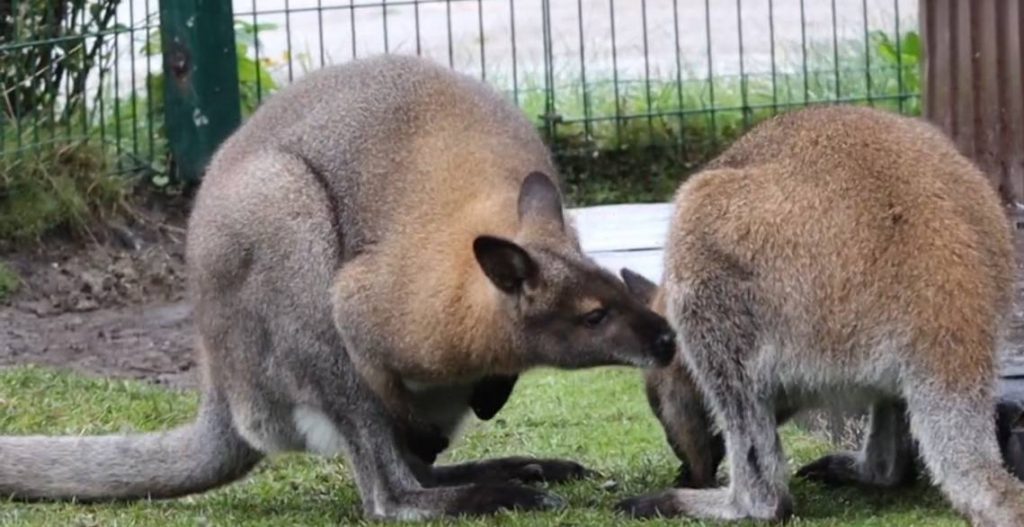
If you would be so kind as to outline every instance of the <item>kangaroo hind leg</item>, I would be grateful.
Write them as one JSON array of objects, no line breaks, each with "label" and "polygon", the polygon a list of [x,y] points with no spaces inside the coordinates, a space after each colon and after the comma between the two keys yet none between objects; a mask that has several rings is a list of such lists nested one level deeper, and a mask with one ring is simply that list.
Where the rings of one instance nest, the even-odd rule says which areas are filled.
[{"label": "kangaroo hind leg", "polygon": [[827,455],[800,468],[797,472],[797,476],[832,486],[859,485],[882,487],[898,487],[912,482],[916,475],[915,465],[916,449],[911,436],[906,414],[906,404],[902,401],[879,401],[871,407],[869,428],[861,450],[857,452],[845,452]]},{"label": "kangaroo hind leg", "polygon": [[727,489],[678,489],[625,500],[617,507],[634,516],[683,515],[706,519],[724,520],[745,519],[785,520],[792,515],[792,500],[788,490],[786,463],[776,429],[775,411],[770,398],[763,395],[771,390],[755,369],[759,326],[753,305],[756,300],[746,280],[733,269],[711,268],[704,279],[691,284],[689,289],[669,303],[675,305],[670,314],[699,383],[723,425],[729,464],[730,483]]},{"label": "kangaroo hind leg", "polygon": [[968,393],[959,393],[934,389],[935,383],[917,382],[908,390],[907,399],[911,430],[918,443],[922,457],[934,480],[957,510],[968,517],[972,525],[979,526],[1007,527],[1024,525],[1024,486],[1004,468],[997,443],[992,400],[982,385]]}]

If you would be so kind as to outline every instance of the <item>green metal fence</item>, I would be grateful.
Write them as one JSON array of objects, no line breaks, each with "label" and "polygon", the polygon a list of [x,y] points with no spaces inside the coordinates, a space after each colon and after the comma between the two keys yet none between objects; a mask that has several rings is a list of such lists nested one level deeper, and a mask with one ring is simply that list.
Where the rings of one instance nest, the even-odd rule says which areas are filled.
[{"label": "green metal fence", "polygon": [[[154,83],[160,79],[145,72],[160,70],[160,57],[146,44],[160,30],[148,2],[67,0],[0,0],[0,147],[0,158],[5,161],[44,151],[61,153],[89,143],[109,157],[111,168],[118,171],[161,170],[166,149],[158,106],[162,100]],[[4,164],[8,170],[19,169],[17,165]]]},{"label": "green metal fence", "polygon": [[[185,176],[194,175],[222,134],[196,135],[199,125],[235,126],[237,117],[208,116],[195,105],[205,94],[238,109],[242,119],[277,89],[310,70],[381,52],[424,55],[481,78],[508,94],[538,125],[572,182],[602,184],[597,174],[615,166],[613,177],[645,179],[645,163],[688,168],[700,163],[757,120],[789,108],[818,103],[870,104],[906,113],[920,112],[920,45],[916,31],[916,0],[459,0],[239,0],[219,3],[185,0],[85,0],[0,0],[0,65],[2,158],[50,143],[85,140],[102,146],[116,168],[166,173],[168,142],[175,154]],[[210,17],[230,17],[232,53],[215,54],[216,49],[165,49],[184,38],[187,46],[211,46],[210,27],[222,27]],[[213,70],[232,74],[189,87],[192,100],[179,93],[182,78],[198,84]],[[163,42],[157,32],[161,13],[166,23]],[[195,60],[207,60],[198,70]]]}]

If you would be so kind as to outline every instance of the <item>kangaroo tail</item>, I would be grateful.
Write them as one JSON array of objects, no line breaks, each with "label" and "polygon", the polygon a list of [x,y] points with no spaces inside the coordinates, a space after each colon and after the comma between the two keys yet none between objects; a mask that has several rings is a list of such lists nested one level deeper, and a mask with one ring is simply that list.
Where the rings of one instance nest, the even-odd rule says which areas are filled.
[{"label": "kangaroo tail", "polygon": [[20,436],[0,437],[0,496],[22,500],[59,500],[96,501],[170,498],[199,492],[231,482],[245,475],[258,463],[262,455],[243,440],[232,425],[230,411],[225,401],[215,395],[205,399],[194,423],[163,432],[122,436],[115,435],[74,437]]}]

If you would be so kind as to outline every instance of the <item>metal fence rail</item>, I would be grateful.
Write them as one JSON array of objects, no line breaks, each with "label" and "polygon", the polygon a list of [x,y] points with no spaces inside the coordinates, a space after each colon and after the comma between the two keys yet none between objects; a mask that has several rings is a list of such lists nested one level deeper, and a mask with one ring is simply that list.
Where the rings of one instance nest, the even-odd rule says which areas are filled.
[{"label": "metal fence rail", "polygon": [[[712,139],[726,125],[748,125],[758,116],[814,102],[869,103],[907,112],[919,111],[919,45],[915,30],[917,2],[852,0],[840,1],[731,0],[727,1],[628,0],[419,0],[343,2],[236,1],[236,16],[251,23],[257,37],[268,39],[267,27],[274,27],[276,47],[285,53],[275,66],[286,81],[312,68],[380,52],[416,53],[429,56],[504,88],[553,138],[560,133],[580,132],[604,145],[633,145],[637,139],[681,141],[683,122],[692,117],[706,120]],[[644,138],[624,133],[638,122]],[[276,54],[264,51],[263,59]]]},{"label": "metal fence rail", "polygon": [[[234,0],[235,65],[223,65],[238,71],[238,102],[244,119],[265,97],[310,70],[381,52],[421,54],[483,79],[509,95],[540,127],[570,179],[582,182],[625,158],[613,177],[636,171],[646,158],[689,167],[701,162],[758,119],[790,108],[819,103],[869,104],[911,114],[920,112],[920,45],[916,31],[916,0],[388,0]],[[109,146],[118,165],[165,170],[164,84],[161,69],[157,0],[77,0],[0,0],[0,56],[3,66],[2,156],[51,140],[87,139]],[[84,85],[53,74],[70,63],[88,71]],[[163,10],[187,9],[193,2],[164,0]],[[28,104],[33,88],[47,95]],[[77,15],[60,17],[42,13],[72,11]],[[112,16],[94,16],[115,5]],[[43,84],[29,89],[34,78]]]}]

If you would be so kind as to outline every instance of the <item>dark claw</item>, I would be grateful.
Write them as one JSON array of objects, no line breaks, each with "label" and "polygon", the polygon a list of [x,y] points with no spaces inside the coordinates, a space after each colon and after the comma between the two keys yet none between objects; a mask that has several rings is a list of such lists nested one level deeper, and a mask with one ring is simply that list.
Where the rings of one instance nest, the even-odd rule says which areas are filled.
[{"label": "dark claw", "polygon": [[529,511],[540,510],[551,510],[564,508],[567,504],[562,498],[533,488],[513,485],[479,485],[469,488],[465,494],[451,504],[447,513],[454,516],[463,515],[480,515],[493,514],[503,510]]},{"label": "dark claw", "polygon": [[851,484],[857,481],[855,470],[853,462],[849,457],[840,455],[827,455],[800,468],[796,473],[797,477],[820,483],[827,486],[839,486]]},{"label": "dark claw", "polygon": [[681,512],[678,507],[673,496],[669,493],[658,493],[654,494],[633,497],[622,500],[615,505],[614,509],[618,512],[626,515],[632,518],[646,518],[669,517],[678,516]]},{"label": "dark claw", "polygon": [[[555,459],[541,459],[523,458],[520,463],[505,467],[503,479],[517,481],[524,483],[534,483],[541,482],[554,484],[577,480],[593,478],[601,476],[597,472],[590,470],[578,463],[572,461]],[[517,462],[509,460],[513,463]]]},{"label": "dark claw", "polygon": [[471,408],[480,420],[491,420],[505,404],[510,396],[519,376],[512,376],[493,376],[485,377],[475,384],[469,402]]},{"label": "dark claw", "polygon": [[[537,462],[524,466],[523,476],[527,476],[527,479],[518,478],[526,482],[533,481],[531,482],[541,481],[547,483],[560,483],[570,481],[593,478],[601,476],[596,472],[588,469],[580,464],[572,461],[562,460],[538,460]],[[537,476],[532,479],[528,478],[531,476]]]}]

